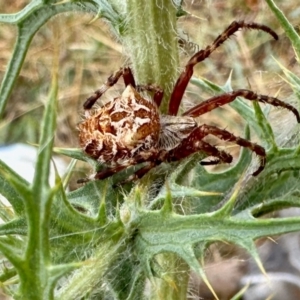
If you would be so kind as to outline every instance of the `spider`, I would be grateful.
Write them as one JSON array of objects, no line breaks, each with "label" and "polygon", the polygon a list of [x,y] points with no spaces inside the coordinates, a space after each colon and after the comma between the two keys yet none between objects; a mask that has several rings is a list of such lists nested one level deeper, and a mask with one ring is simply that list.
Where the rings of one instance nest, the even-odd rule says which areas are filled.
[{"label": "spider", "polygon": [[[249,149],[260,157],[260,163],[258,169],[251,175],[256,176],[264,169],[266,161],[266,153],[263,147],[217,127],[205,124],[197,124],[195,118],[210,111],[233,101],[240,96],[251,101],[257,101],[288,109],[296,116],[298,124],[300,121],[300,116],[296,108],[276,98],[258,94],[250,90],[240,89],[212,97],[206,100],[178,116],[177,115],[183,95],[192,76],[194,66],[205,59],[232,35],[240,29],[254,29],[264,31],[277,40],[278,36],[274,31],[265,25],[254,23],[247,23],[243,21],[234,21],[216,38],[212,44],[194,54],[187,63],[174,86],[171,96],[167,115],[160,114],[158,109],[163,97],[163,90],[154,85],[136,85],[131,69],[126,67],[120,69],[108,78],[105,84],[86,100],[83,106],[85,111],[85,120],[79,124],[79,136],[80,144],[86,154],[106,166],[104,170],[99,171],[88,179],[104,179],[130,166],[145,163],[145,165],[134,174],[134,178],[140,178],[154,167],[164,162],[172,162],[181,160],[196,152],[201,151],[218,159],[211,161],[201,161],[202,165],[215,164],[221,162],[232,163],[232,156],[227,153],[204,141],[204,137],[210,134],[220,139],[232,142],[238,145]],[[122,94],[98,109],[92,109],[96,101],[111,87],[118,81],[122,76],[126,87]],[[146,99],[139,93],[142,91],[149,91],[153,93],[153,99]]]}]

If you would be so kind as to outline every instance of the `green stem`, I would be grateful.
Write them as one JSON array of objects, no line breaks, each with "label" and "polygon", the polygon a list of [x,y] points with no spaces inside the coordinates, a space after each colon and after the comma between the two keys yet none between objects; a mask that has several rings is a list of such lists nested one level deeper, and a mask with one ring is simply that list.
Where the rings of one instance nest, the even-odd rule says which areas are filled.
[{"label": "green stem", "polygon": [[[176,13],[177,9],[172,0],[158,0],[154,1],[144,0],[127,0],[127,6],[126,31],[123,37],[123,44],[130,59],[137,83],[144,84],[154,84],[160,86],[164,91],[164,98],[160,108],[161,113],[166,113],[168,109],[168,103],[175,81],[178,77],[179,65],[179,55],[177,38]],[[161,256],[164,258],[163,264],[168,267],[168,279],[159,280],[152,291],[152,297],[159,295],[163,299],[186,299],[187,291],[189,268],[181,259],[170,254]],[[181,266],[179,271],[179,265]]]},{"label": "green stem", "polygon": [[138,0],[127,0],[126,29],[123,39],[123,43],[125,47],[127,56],[129,55],[137,82],[141,84],[154,84],[159,86],[164,89],[164,98],[160,108],[161,112],[167,113],[168,103],[173,86],[178,74],[179,64],[176,25],[176,8],[171,0],[144,1]]}]

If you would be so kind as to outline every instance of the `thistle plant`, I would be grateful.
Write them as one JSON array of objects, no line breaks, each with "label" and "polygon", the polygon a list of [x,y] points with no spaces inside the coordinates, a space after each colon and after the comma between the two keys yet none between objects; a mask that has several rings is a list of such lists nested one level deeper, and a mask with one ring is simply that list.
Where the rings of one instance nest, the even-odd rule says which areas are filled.
[{"label": "thistle plant", "polygon": [[[267,151],[267,164],[264,171],[256,178],[251,176],[252,156],[248,150],[242,150],[238,162],[220,173],[210,173],[198,164],[205,154],[197,153],[177,163],[160,165],[135,183],[118,184],[134,172],[135,168],[123,171],[105,180],[89,182],[69,193],[67,186],[76,160],[86,161],[97,167],[94,161],[84,155],[80,149],[53,147],[57,121],[58,78],[59,74],[58,52],[53,59],[52,80],[41,126],[34,180],[30,184],[0,160],[0,193],[10,202],[11,210],[1,203],[0,215],[3,222],[0,226],[0,250],[3,262],[0,276],[3,290],[15,299],[186,299],[190,270],[194,271],[207,284],[215,298],[218,298],[204,272],[206,248],[214,242],[232,243],[247,250],[257,263],[262,273],[266,273],[256,250],[255,240],[262,238],[300,230],[300,217],[279,219],[268,217],[262,219],[258,217],[283,208],[298,207],[300,202],[299,182],[300,172],[300,145],[298,139],[288,141],[289,147],[282,148],[277,142],[266,113],[256,102],[252,108],[240,99],[230,104],[246,122],[245,137],[250,138],[250,129],[254,130]],[[137,81],[143,83],[153,82],[164,89],[165,93],[161,111],[165,113],[173,84],[179,73],[179,53],[177,39],[177,21],[184,13],[181,1],[95,0],[68,1],[34,0],[18,13],[0,16],[0,22],[15,25],[17,29],[16,43],[2,81],[0,91],[0,116],[4,115],[7,101],[13,101],[10,97],[33,37],[41,26],[46,26],[50,18],[65,12],[82,12],[90,14],[92,19],[103,18],[108,22],[114,35],[122,44],[134,71]],[[48,178],[53,151],[73,158],[67,173],[62,179],[57,173],[54,187],[50,186]],[[300,38],[272,0],[266,0],[290,38],[298,57]],[[212,93],[232,90],[230,80],[222,87],[209,81],[195,78],[191,81],[195,87]],[[286,68],[281,67],[297,98],[299,109],[300,79]],[[298,127],[291,129],[297,135]]]}]

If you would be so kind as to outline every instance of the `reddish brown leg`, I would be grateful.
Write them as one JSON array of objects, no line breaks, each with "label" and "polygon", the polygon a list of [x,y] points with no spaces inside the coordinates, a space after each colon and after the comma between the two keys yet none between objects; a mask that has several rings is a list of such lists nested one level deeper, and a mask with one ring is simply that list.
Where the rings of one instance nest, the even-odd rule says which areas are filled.
[{"label": "reddish brown leg", "polygon": [[110,76],[108,78],[106,82],[99,88],[101,89],[96,90],[93,95],[88,98],[83,105],[84,109],[87,110],[91,109],[97,100],[111,87],[116,84],[119,79],[123,74],[123,68],[120,68],[119,70]]},{"label": "reddish brown leg", "polygon": [[138,85],[137,88],[138,91],[147,91],[152,92],[154,93],[153,98],[154,102],[156,103],[157,107],[159,107],[162,101],[164,93],[163,91],[164,90],[159,87],[155,85]]},{"label": "reddish brown leg", "polygon": [[[96,173],[93,179],[98,180],[102,180],[112,176],[116,173],[117,173],[131,166],[137,165],[141,163],[147,163],[142,168],[138,170],[132,175],[127,178],[124,182],[129,182],[136,179],[140,178],[155,166],[160,164],[162,161],[158,159],[158,153],[155,151],[152,153],[147,157],[146,158],[143,154],[139,154],[135,155],[134,159],[128,161],[126,165],[119,165],[112,167],[108,167]],[[84,183],[89,181],[92,179],[87,178],[85,179],[81,179],[76,182],[78,183]]]},{"label": "reddish brown leg", "polygon": [[145,166],[136,172],[135,173],[135,178],[138,179],[142,177],[149,171],[158,164],[154,163],[156,162],[148,162],[148,165]]},{"label": "reddish brown leg", "polygon": [[97,180],[102,180],[107,178],[115,174],[116,173],[121,171],[127,167],[123,166],[117,166],[119,167],[111,168],[107,168],[103,170],[96,173],[93,179],[87,178],[85,178],[77,180],[77,184],[84,183],[88,182],[94,179]]},{"label": "reddish brown leg", "polygon": [[154,167],[157,165],[159,165],[154,162],[147,162],[147,165],[146,165],[140,169],[123,181],[122,180],[121,184],[132,182],[136,180],[141,178],[147,173]]},{"label": "reddish brown leg", "polygon": [[125,67],[123,70],[123,77],[125,86],[129,85],[129,83],[132,87],[136,88],[135,80],[132,73],[131,69],[129,67]]},{"label": "reddish brown leg", "polygon": [[224,105],[233,101],[240,96],[248,100],[254,101],[258,101],[262,103],[266,103],[270,104],[274,106],[281,107],[285,108],[293,112],[297,119],[297,122],[300,123],[300,118],[299,113],[295,107],[276,98],[257,94],[249,90],[242,89],[215,96],[203,102],[189,110],[184,113],[183,116],[190,116],[195,117],[199,116],[216,108]]},{"label": "reddish brown leg", "polygon": [[266,155],[265,150],[264,148],[245,139],[238,137],[227,131],[214,126],[203,124],[196,129],[194,130],[199,132],[199,134],[202,138],[207,135],[211,134],[223,140],[232,142],[243,147],[245,147],[256,153],[261,158],[260,161],[260,165],[258,169],[251,175],[256,176],[264,169],[264,168],[266,161]]},{"label": "reddish brown leg", "polygon": [[[122,184],[137,180],[144,176],[145,174],[159,163],[152,162],[148,162],[148,164],[143,167],[130,176],[122,182]],[[96,173],[93,179],[96,180],[103,180],[114,175],[115,174],[127,168],[129,166],[117,166],[119,167],[112,168],[108,168]],[[92,179],[86,178],[82,179],[78,179],[77,183],[85,183],[90,181]]]},{"label": "reddish brown leg", "polygon": [[[142,156],[138,155],[137,154],[134,161],[132,161],[126,165],[111,167],[112,168],[107,168],[101,171],[96,173],[95,178],[95,179],[100,180],[106,179],[107,178],[125,169],[130,166],[137,165],[137,164],[145,162],[145,160]],[[136,176],[135,175],[135,174],[139,174],[140,171],[142,175],[142,170],[145,168],[149,167],[149,165],[147,165],[134,173],[134,177],[136,178],[140,178]],[[155,164],[155,163],[151,161],[151,157],[150,160],[148,163],[151,167],[150,166],[149,171]],[[132,176],[128,177],[131,178],[131,177]],[[131,180],[130,178],[129,182]],[[143,173],[144,174],[147,172]]]},{"label": "reddish brown leg", "polygon": [[[247,148],[254,152],[261,157],[260,162],[260,167],[251,175],[256,176],[264,169],[266,158],[266,154],[264,148],[249,141],[245,139],[236,136],[225,130],[220,129],[217,127],[204,124],[197,128],[177,147],[171,151],[166,155],[166,160],[172,161],[176,161],[186,157],[196,152],[201,151],[206,153],[211,156],[217,157],[221,162],[231,163],[232,159],[231,155],[223,151],[218,150],[217,148],[203,141],[202,139],[209,134],[211,134],[223,140],[230,141]],[[207,165],[207,162],[203,162],[202,164]]]},{"label": "reddish brown leg", "polygon": [[[166,153],[166,157],[163,158],[163,160],[172,161],[177,161],[182,159],[196,152],[201,151],[205,152],[208,156],[212,156],[216,157],[221,161],[227,163],[232,163],[232,156],[224,151],[217,150],[217,148],[202,140],[205,136],[207,134],[203,132],[199,126],[185,139],[181,142],[179,146],[172,150],[168,153]],[[207,165],[216,164],[220,161],[216,161],[208,162],[204,161],[200,164]]]},{"label": "reddish brown leg", "polygon": [[178,111],[183,95],[188,84],[193,74],[193,69],[196,64],[204,60],[231,36],[241,28],[261,30],[266,32],[272,36],[276,41],[278,38],[277,34],[267,26],[255,23],[246,23],[243,21],[233,21],[229,26],[222,34],[218,36],[212,44],[201,50],[194,55],[192,57],[188,62],[183,71],[179,77],[176,83],[171,96],[169,104],[169,115],[177,115]]},{"label": "reddish brown leg", "polygon": [[117,166],[119,167],[112,168],[108,168],[96,173],[94,179],[97,180],[102,180],[107,178],[121,171],[127,167],[123,166]]},{"label": "reddish brown leg", "polygon": [[116,72],[110,76],[107,80],[100,88],[100,89],[96,90],[93,95],[88,98],[83,105],[84,109],[86,110],[90,110],[98,99],[111,87],[116,84],[120,77],[123,76],[124,81],[125,85],[126,86],[130,84],[135,88],[135,83],[133,75],[131,69],[128,67],[124,68],[121,68]]}]

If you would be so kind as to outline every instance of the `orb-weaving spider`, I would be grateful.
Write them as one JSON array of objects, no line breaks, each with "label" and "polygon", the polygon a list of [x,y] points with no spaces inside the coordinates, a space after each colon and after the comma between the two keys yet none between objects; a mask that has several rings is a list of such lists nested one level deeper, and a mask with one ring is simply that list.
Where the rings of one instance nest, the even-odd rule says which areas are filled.
[{"label": "orb-weaving spider", "polygon": [[[211,134],[223,140],[229,141],[250,149],[260,157],[260,165],[253,175],[257,175],[265,168],[266,154],[264,148],[245,139],[238,137],[227,131],[207,124],[197,124],[195,118],[216,108],[231,102],[240,96],[248,100],[261,102],[288,109],[296,116],[298,123],[300,123],[300,117],[296,108],[276,98],[257,94],[250,90],[241,89],[215,96],[197,105],[180,116],[176,116],[184,93],[193,73],[194,66],[205,59],[227,39],[241,28],[262,30],[271,35],[274,39],[278,39],[277,34],[267,26],[254,23],[237,22],[235,21],[210,45],[194,54],[188,62],[179,77],[174,87],[169,103],[168,115],[161,115],[158,109],[163,96],[163,91],[153,85],[144,86],[136,84],[130,68],[126,67],[121,69],[109,77],[106,83],[84,102],[85,119],[79,126],[80,145],[89,156],[106,165],[106,169],[97,172],[92,178],[97,179],[104,179],[128,167],[141,163],[146,163],[143,167],[135,173],[135,177],[140,177],[156,166],[163,162],[178,161],[196,152],[201,151],[218,158],[211,163],[219,161],[229,163],[233,160],[231,155],[218,149],[203,140],[205,136]],[[109,102],[91,113],[91,108],[107,89],[115,84],[122,76],[126,87],[122,95]],[[153,99],[145,99],[140,94],[141,89],[154,92]]]}]

